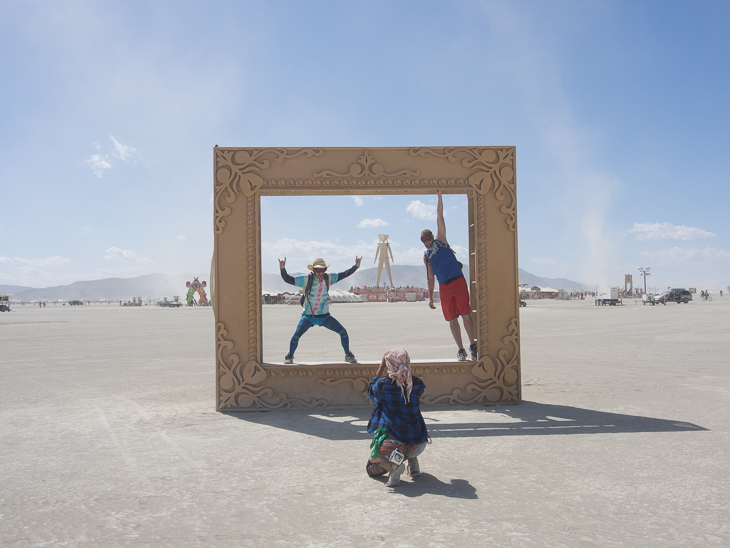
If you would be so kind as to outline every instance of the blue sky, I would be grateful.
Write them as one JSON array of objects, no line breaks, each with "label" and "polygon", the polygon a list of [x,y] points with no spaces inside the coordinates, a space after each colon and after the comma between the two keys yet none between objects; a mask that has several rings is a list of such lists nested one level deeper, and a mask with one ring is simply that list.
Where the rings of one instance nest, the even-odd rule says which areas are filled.
[{"label": "blue sky", "polygon": [[[730,238],[728,169],[730,72],[730,3],[724,1],[682,2],[666,1],[485,2],[183,2],[3,2],[0,25],[0,283],[42,287],[98,278],[207,271],[212,253],[212,146],[517,146],[519,265],[535,275],[617,285],[640,267],[652,267],[649,286],[726,287],[730,282]],[[320,221],[309,222],[312,206],[286,199],[263,204],[264,271],[276,272],[275,256],[286,251],[292,271],[321,255],[334,265],[349,266],[357,253],[371,265],[379,231],[390,234],[397,264],[420,264],[419,230],[433,225],[434,196],[363,199],[339,197],[315,206]],[[464,197],[447,197],[447,223],[451,244],[467,248]]]}]

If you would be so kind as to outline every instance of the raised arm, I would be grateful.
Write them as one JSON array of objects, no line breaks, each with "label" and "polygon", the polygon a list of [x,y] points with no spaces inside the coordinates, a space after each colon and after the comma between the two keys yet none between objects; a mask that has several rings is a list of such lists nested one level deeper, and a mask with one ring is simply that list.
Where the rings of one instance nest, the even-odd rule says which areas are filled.
[{"label": "raised arm", "polygon": [[337,274],[337,280],[338,282],[348,277],[354,273],[359,267],[361,262],[362,257],[356,257],[355,265],[349,269],[343,272]]},{"label": "raised arm", "polygon": [[441,191],[437,190],[438,199],[437,210],[437,231],[436,238],[442,241],[448,245],[448,242],[446,238],[446,230],[444,218],[443,213],[443,201]]},{"label": "raised arm", "polygon": [[281,276],[284,281],[292,285],[296,285],[296,281],[292,276],[287,273],[285,266],[286,260],[286,256],[283,260],[279,260],[280,270]]}]

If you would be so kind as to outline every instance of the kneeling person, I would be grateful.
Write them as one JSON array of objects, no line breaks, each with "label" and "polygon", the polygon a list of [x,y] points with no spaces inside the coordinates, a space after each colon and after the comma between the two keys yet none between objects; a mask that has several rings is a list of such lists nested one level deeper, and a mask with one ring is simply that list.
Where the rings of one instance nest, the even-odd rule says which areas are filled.
[{"label": "kneeling person", "polygon": [[[420,400],[426,388],[422,380],[411,375],[410,357],[404,349],[390,349],[383,357],[375,377],[371,380],[368,395],[376,404],[368,425],[368,432],[374,434],[371,455],[366,465],[367,475],[376,476],[389,473],[387,487],[397,486],[405,467],[401,460],[407,459],[407,474],[413,477],[420,475],[420,469],[417,457],[424,451],[428,441],[427,427],[420,411]],[[398,453],[397,458],[390,457],[394,453]]]},{"label": "kneeling person", "polygon": [[349,338],[346,330],[329,312],[329,286],[351,275],[359,268],[362,257],[356,257],[355,265],[344,272],[331,274],[326,273],[328,266],[321,257],[316,259],[307,268],[313,272],[307,276],[301,276],[293,277],[285,271],[286,256],[283,261],[279,260],[281,276],[285,282],[299,287],[304,288],[302,316],[294,334],[291,338],[289,352],[285,357],[284,364],[292,364],[299,340],[303,334],[315,325],[324,327],[339,334],[341,338],[341,343],[345,353],[345,361],[349,363],[358,363],[349,347]]}]

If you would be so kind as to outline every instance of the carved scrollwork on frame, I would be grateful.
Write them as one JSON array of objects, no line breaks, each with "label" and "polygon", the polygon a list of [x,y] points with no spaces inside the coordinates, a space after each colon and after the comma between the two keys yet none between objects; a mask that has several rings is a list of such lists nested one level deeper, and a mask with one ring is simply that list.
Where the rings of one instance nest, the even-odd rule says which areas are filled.
[{"label": "carved scrollwork on frame", "polygon": [[476,260],[475,271],[477,298],[477,302],[481,304],[478,313],[478,320],[477,324],[479,332],[477,337],[479,346],[479,354],[486,356],[488,352],[488,335],[489,311],[486,305],[488,301],[488,283],[487,285],[488,265],[487,240],[485,236],[487,232],[485,220],[486,218],[486,195],[475,194],[474,201],[476,210],[474,218],[478,219],[476,228],[478,235],[475,242]]},{"label": "carved scrollwork on frame", "polygon": [[451,163],[459,162],[464,167],[470,170],[467,180],[470,186],[480,194],[485,194],[493,189],[496,198],[500,201],[509,200],[507,204],[501,206],[500,211],[507,215],[507,225],[511,231],[516,231],[516,193],[514,160],[514,148],[492,149],[458,147],[438,150],[427,148],[413,148],[409,150],[409,155],[422,157],[431,156],[447,159]]},{"label": "carved scrollwork on frame", "polygon": [[276,393],[273,389],[262,386],[269,376],[266,370],[256,360],[249,360],[244,366],[240,361],[238,355],[232,352],[234,344],[226,339],[228,333],[223,324],[219,322],[216,327],[217,339],[217,347],[216,351],[219,388],[220,392],[218,405],[219,409],[248,408],[252,407],[270,409],[293,407],[294,404],[309,408],[327,407],[327,400],[314,398],[309,400],[289,397],[285,392]]},{"label": "carved scrollwork on frame", "polygon": [[349,191],[356,191],[361,190],[365,191],[385,189],[414,188],[422,189],[431,188],[435,190],[444,188],[463,187],[468,183],[462,179],[382,179],[310,179],[284,180],[265,180],[260,190],[265,193],[269,191],[287,193],[294,191],[336,191],[340,189],[345,189]]},{"label": "carved scrollwork on frame", "polygon": [[513,318],[509,327],[510,334],[503,338],[503,343],[512,348],[502,348],[498,353],[497,363],[487,356],[482,357],[471,369],[471,373],[479,380],[466,386],[464,390],[457,388],[450,393],[438,396],[427,396],[422,399],[424,404],[431,405],[440,403],[461,404],[488,404],[498,402],[509,402],[516,403],[520,402],[519,377],[519,353],[518,318]]},{"label": "carved scrollwork on frame", "polygon": [[356,378],[348,378],[336,379],[332,378],[322,379],[317,379],[317,383],[328,387],[332,387],[344,383],[351,383],[354,390],[363,394],[366,395],[370,383],[370,379],[362,377],[358,377]]},{"label": "carved scrollwork on frame", "polygon": [[215,194],[214,198],[215,214],[215,230],[217,234],[221,234],[225,225],[224,217],[231,215],[231,209],[219,201],[223,198],[228,205],[234,203],[239,192],[247,197],[252,196],[262,187],[264,180],[259,173],[271,166],[271,161],[280,164],[287,160],[302,156],[307,157],[320,156],[324,153],[322,149],[305,148],[296,150],[278,149],[236,149],[232,150],[216,149],[215,166]]},{"label": "carved scrollwork on frame", "polygon": [[219,391],[219,408],[249,407],[253,405],[264,406],[262,398],[272,396],[274,391],[260,386],[267,377],[267,373],[256,360],[251,360],[244,365],[240,361],[239,355],[232,352],[234,346],[232,341],[226,339],[228,333],[223,323],[218,322],[216,326],[216,334],[217,340],[216,351]]},{"label": "carved scrollwork on frame", "polygon": [[314,173],[313,176],[319,178],[331,178],[336,177],[362,179],[360,178],[383,178],[410,177],[418,174],[418,171],[403,169],[393,173],[387,173],[382,165],[376,161],[366,148],[363,153],[359,158],[358,162],[352,164],[347,173],[339,173],[329,170],[324,170]]}]

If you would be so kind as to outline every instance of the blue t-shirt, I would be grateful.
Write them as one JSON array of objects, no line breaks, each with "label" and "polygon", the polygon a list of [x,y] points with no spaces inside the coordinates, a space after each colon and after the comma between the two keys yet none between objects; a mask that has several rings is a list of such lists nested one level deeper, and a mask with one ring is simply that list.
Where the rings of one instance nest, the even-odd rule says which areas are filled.
[{"label": "blue t-shirt", "polygon": [[438,239],[434,239],[433,245],[424,251],[424,257],[426,262],[430,264],[439,284],[443,284],[463,276],[463,273],[456,258],[454,251],[444,242]]}]

